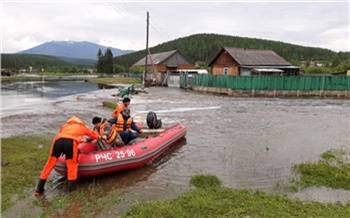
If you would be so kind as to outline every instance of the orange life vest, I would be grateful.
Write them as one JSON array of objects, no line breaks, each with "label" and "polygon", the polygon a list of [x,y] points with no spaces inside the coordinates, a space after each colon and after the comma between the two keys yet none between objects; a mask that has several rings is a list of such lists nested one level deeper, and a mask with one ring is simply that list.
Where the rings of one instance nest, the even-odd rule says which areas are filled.
[{"label": "orange life vest", "polygon": [[[127,131],[131,130],[132,119],[130,118],[129,118],[126,120],[125,121],[122,115],[123,114],[119,114],[118,117],[115,127],[115,130],[118,132]],[[124,129],[124,123],[126,123],[126,129]]]},{"label": "orange life vest", "polygon": [[126,106],[123,102],[119,104],[115,109],[111,115],[111,118],[115,118],[114,117],[119,115],[125,108],[128,108],[128,106]]},{"label": "orange life vest", "polygon": [[[117,133],[115,129],[114,131],[113,127],[112,130],[108,136],[107,137],[107,141],[108,143],[112,143],[115,139],[117,137]],[[95,127],[95,131],[97,131],[100,136],[101,136],[105,135],[104,131],[104,127],[108,124],[109,124],[106,120],[99,128],[99,132]]]}]

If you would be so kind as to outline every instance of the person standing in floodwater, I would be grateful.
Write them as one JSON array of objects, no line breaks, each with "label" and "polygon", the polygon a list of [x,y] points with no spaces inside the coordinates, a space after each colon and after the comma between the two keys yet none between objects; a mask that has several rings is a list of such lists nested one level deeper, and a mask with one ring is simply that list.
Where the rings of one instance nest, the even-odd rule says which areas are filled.
[{"label": "person standing in floodwater", "polygon": [[128,109],[131,101],[129,97],[125,97],[121,103],[117,106],[111,115],[111,118],[113,118],[119,115],[124,109]]},{"label": "person standing in floodwater", "polygon": [[73,116],[60,128],[60,132],[55,136],[52,146],[50,150],[50,155],[46,164],[42,172],[35,192],[35,196],[40,196],[44,192],[44,188],[46,181],[57,162],[58,158],[61,154],[65,154],[66,158],[67,171],[68,177],[68,191],[70,192],[76,190],[76,182],[78,170],[79,149],[78,145],[84,136],[86,135],[93,139],[98,139],[99,135],[94,131],[89,128],[79,117]]}]

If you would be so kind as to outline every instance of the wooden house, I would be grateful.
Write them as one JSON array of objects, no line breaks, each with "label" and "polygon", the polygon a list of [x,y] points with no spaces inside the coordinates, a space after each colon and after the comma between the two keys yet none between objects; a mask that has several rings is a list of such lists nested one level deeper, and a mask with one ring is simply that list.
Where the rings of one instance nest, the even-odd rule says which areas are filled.
[{"label": "wooden house", "polygon": [[345,70],[341,72],[337,72],[331,74],[334,76],[350,76],[350,67]]},{"label": "wooden house", "polygon": [[293,66],[287,61],[271,50],[261,50],[238,48],[227,47],[223,47],[220,51],[215,57],[209,64],[211,70],[211,74],[218,75],[250,76],[253,75],[277,75],[288,76],[299,75],[300,68],[296,66]]},{"label": "wooden house", "polygon": [[[152,81],[154,85],[166,85],[166,80],[168,79],[169,75],[173,75],[180,70],[185,69],[195,69],[195,63],[178,50],[174,50],[170,51],[152,54],[147,56],[147,66],[148,72],[146,76],[146,81]],[[146,61],[146,56],[131,66],[138,66],[145,67]]]}]

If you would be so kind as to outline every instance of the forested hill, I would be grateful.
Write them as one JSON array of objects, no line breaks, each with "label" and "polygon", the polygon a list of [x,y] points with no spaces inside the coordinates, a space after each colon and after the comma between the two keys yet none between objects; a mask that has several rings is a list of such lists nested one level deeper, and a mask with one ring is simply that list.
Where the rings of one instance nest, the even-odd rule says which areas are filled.
[{"label": "forested hill", "polygon": [[[298,63],[302,60],[315,61],[327,61],[331,62],[333,58],[338,58],[342,61],[350,59],[350,52],[334,52],[328,49],[309,47],[302,46],[276,41],[253,38],[249,38],[215,34],[196,34],[190,36],[177,39],[157,45],[151,48],[150,49],[151,54],[173,50],[178,50],[195,62],[200,61],[204,62],[208,64],[216,55],[222,47],[231,47],[253,49],[261,49],[272,50],[274,51],[285,59],[292,63]],[[119,56],[114,58],[114,63],[122,66],[129,67],[145,56],[145,50],[139,51],[124,55]]]},{"label": "forested hill", "polygon": [[1,54],[1,67],[7,69],[28,69],[29,66],[31,66],[38,69],[43,68],[55,67],[64,66],[69,66],[74,64],[70,63],[69,63],[60,59],[56,57],[46,55],[32,54]]}]

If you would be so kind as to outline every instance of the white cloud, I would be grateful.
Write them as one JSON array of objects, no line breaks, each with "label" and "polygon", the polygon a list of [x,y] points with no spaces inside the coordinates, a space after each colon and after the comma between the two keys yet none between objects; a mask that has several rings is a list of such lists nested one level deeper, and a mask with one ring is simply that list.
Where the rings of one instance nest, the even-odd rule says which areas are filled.
[{"label": "white cloud", "polygon": [[239,2],[158,2],[140,1],[136,2],[118,1],[48,1],[31,1],[11,2],[6,0],[2,2],[1,27],[2,41],[1,45],[2,53],[10,53],[24,50],[48,41],[59,40],[89,41],[116,48],[136,50],[144,49],[146,41],[146,11],[150,12],[150,32],[149,47],[154,46],[164,42],[198,33],[213,33],[237,36],[267,39],[308,46],[327,48],[336,51],[350,51],[349,44],[349,12],[350,7],[348,2],[251,2],[247,3]]}]

